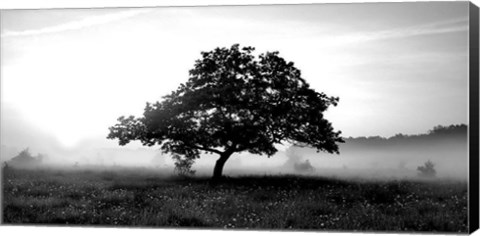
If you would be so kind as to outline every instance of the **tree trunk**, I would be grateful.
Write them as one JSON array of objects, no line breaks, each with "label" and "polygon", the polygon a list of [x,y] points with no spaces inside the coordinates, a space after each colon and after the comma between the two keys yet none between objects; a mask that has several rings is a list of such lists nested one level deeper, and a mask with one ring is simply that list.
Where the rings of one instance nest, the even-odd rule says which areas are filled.
[{"label": "tree trunk", "polygon": [[226,162],[233,153],[234,152],[229,151],[225,151],[225,152],[221,154],[219,159],[216,162],[213,173],[213,179],[220,179],[222,176],[223,168]]}]

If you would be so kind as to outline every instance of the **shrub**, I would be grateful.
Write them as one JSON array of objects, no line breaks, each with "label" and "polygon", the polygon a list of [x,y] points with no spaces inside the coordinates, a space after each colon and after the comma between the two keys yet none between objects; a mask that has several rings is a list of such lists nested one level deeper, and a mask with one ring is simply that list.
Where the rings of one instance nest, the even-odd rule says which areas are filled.
[{"label": "shrub", "polygon": [[175,164],[174,173],[175,174],[181,177],[190,177],[194,175],[196,171],[191,169],[194,163],[194,159],[193,158],[183,157],[179,155],[174,155],[173,158],[175,160]]},{"label": "shrub", "polygon": [[309,160],[304,161],[306,162],[295,163],[294,166],[295,171],[300,172],[310,172],[314,171],[314,168],[309,161]]},{"label": "shrub", "polygon": [[428,178],[434,178],[436,175],[436,171],[434,168],[435,164],[429,160],[423,164],[425,165],[417,167],[418,172],[419,171],[418,175],[421,177]]},{"label": "shrub", "polygon": [[15,168],[32,168],[40,166],[45,155],[39,154],[36,157],[31,154],[28,148],[27,148],[23,150],[19,153],[19,154],[8,161],[8,165]]}]

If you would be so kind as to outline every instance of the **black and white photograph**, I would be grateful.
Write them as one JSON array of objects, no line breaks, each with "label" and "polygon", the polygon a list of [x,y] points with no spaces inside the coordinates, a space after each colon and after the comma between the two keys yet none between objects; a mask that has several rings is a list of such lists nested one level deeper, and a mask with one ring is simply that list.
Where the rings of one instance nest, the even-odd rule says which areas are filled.
[{"label": "black and white photograph", "polygon": [[[478,208],[478,185],[473,193],[471,175],[478,176],[478,7],[467,1],[441,2],[409,2],[280,4],[36,9],[1,9],[0,14],[0,102],[1,224],[15,226],[119,227],[123,228],[272,231],[466,234],[478,228]],[[476,71],[471,62],[476,41]],[[471,35],[476,26],[476,39]]]}]

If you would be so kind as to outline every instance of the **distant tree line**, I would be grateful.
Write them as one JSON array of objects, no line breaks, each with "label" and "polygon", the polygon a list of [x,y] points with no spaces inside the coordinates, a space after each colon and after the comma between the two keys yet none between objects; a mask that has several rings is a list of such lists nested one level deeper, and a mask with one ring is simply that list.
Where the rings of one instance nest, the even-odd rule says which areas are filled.
[{"label": "distant tree line", "polygon": [[345,143],[358,144],[369,144],[373,145],[377,144],[380,145],[401,143],[410,142],[418,142],[434,140],[447,139],[452,138],[460,140],[468,138],[467,137],[468,126],[465,124],[454,124],[447,126],[437,125],[426,133],[422,134],[418,134],[410,135],[400,133],[388,138],[380,136],[359,137],[353,138],[354,137],[345,138]]},{"label": "distant tree line", "polygon": [[459,124],[457,125],[444,126],[440,125],[436,126],[431,130],[428,133],[428,135],[434,136],[451,135],[466,135],[468,130],[468,126],[465,124]]}]

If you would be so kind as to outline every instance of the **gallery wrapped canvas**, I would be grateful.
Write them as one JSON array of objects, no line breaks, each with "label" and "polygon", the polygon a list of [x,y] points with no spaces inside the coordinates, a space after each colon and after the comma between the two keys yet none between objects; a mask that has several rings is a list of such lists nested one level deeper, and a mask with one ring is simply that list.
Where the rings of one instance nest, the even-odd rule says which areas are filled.
[{"label": "gallery wrapped canvas", "polygon": [[129,227],[133,228],[335,232],[470,233],[478,228],[479,113],[478,76],[478,8],[470,2],[407,2],[403,3],[291,4],[64,9],[19,9],[1,10],[1,174],[2,192],[1,224],[17,226]]}]

